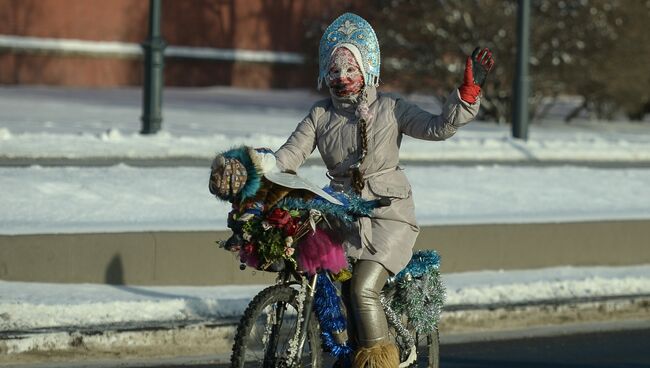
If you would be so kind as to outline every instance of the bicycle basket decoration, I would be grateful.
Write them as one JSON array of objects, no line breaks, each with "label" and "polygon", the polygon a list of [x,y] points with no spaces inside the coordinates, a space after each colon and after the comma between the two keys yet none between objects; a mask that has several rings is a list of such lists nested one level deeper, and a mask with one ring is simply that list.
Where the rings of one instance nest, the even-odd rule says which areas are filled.
[{"label": "bicycle basket decoration", "polygon": [[275,165],[275,157],[270,149],[258,149],[242,146],[219,154],[213,161],[209,187],[212,194],[232,204],[232,209],[228,216],[228,226],[234,234],[221,244],[225,249],[238,253],[243,264],[261,270],[278,272],[288,265],[294,269],[313,274],[320,270],[338,273],[348,267],[346,255],[341,243],[330,229],[332,222],[339,229],[351,226],[356,216],[370,214],[377,204],[350,193],[335,192],[329,188],[321,189],[295,175],[278,172]]}]

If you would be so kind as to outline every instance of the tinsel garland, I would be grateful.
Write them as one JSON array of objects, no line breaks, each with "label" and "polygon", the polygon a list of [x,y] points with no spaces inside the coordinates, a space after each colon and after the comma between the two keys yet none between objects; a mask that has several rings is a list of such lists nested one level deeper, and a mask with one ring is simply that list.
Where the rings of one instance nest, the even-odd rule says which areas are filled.
[{"label": "tinsel garland", "polygon": [[430,273],[426,274],[419,278],[415,278],[405,277],[401,280],[397,282],[397,294],[392,303],[393,309],[398,313],[405,313],[408,317],[409,321],[415,328],[418,333],[423,334],[428,334],[434,331],[439,321],[445,298],[445,292],[444,287],[440,279],[440,275],[438,269],[432,269]]},{"label": "tinsel garland", "polygon": [[408,274],[414,278],[418,278],[430,272],[431,268],[438,268],[440,264],[440,258],[438,254],[435,250],[423,250],[415,252],[406,267],[395,276],[396,280],[401,280]]},{"label": "tinsel garland", "polygon": [[387,322],[394,327],[396,331],[398,336],[401,336],[404,340],[405,346],[400,347],[404,350],[409,348],[413,346],[415,342],[411,334],[404,325],[401,320],[400,316],[391,308],[391,304],[384,295],[380,295],[380,302],[383,308],[387,318]]},{"label": "tinsel garland", "polygon": [[380,204],[380,200],[365,200],[359,195],[352,191],[347,191],[343,192],[334,190],[331,186],[327,186],[323,188],[323,190],[339,200],[347,210],[347,211],[355,216],[369,216],[375,208],[379,207]]},{"label": "tinsel garland", "polygon": [[341,310],[340,299],[332,282],[323,274],[318,274],[317,289],[314,297],[313,306],[320,324],[324,350],[328,352],[333,356],[339,358],[351,357],[352,349],[348,344],[338,344],[333,335],[337,332],[345,331],[347,327],[346,319]]},{"label": "tinsel garland", "polygon": [[434,251],[420,251],[415,254],[405,269],[396,275],[396,294],[392,301],[391,306],[397,314],[406,314],[411,324],[419,334],[428,334],[434,331],[439,321],[445,298],[445,290],[440,277],[439,269],[439,255]]},{"label": "tinsel garland", "polygon": [[373,209],[377,207],[376,201],[369,201],[363,200],[359,195],[337,192],[330,193],[342,202],[343,206],[332,203],[321,198],[317,198],[312,200],[306,200],[298,198],[286,198],[279,202],[278,207],[290,210],[315,210],[319,211],[325,215],[334,217],[338,219],[348,226],[354,222],[356,216],[367,216],[371,214]]}]

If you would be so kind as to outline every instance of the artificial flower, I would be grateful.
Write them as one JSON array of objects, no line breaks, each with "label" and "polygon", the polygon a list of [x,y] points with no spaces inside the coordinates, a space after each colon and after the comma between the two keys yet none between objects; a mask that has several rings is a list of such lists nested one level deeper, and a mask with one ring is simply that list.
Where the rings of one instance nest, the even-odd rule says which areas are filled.
[{"label": "artificial flower", "polygon": [[266,220],[267,220],[269,224],[274,225],[272,226],[283,228],[287,223],[292,222],[292,218],[289,212],[282,209],[276,207],[266,216]]}]

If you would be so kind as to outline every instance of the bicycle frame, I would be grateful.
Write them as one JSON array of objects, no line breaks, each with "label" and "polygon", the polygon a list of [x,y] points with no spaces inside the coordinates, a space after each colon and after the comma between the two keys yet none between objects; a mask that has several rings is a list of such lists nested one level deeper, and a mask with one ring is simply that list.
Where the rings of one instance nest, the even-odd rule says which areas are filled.
[{"label": "bicycle frame", "polygon": [[[295,362],[300,362],[302,353],[307,334],[307,330],[309,325],[312,313],[311,312],[313,304],[314,296],[316,289],[316,285],[318,274],[313,275],[309,281],[308,285],[310,289],[309,290],[304,301],[302,315],[303,313],[303,323],[301,326],[301,331],[299,336],[299,340],[297,353],[295,358]],[[291,361],[290,364],[294,364]]]}]

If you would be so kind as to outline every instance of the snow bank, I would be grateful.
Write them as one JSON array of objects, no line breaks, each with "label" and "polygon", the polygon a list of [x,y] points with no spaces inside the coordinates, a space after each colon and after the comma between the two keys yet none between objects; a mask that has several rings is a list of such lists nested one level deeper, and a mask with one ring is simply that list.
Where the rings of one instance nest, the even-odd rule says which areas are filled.
[{"label": "snow bank", "polygon": [[[0,234],[74,233],[136,231],[181,231],[226,229],[226,217],[230,206],[211,196],[207,188],[209,168],[137,168],[123,165],[101,168],[55,167],[0,168]],[[601,169],[567,166],[539,168],[502,166],[478,166],[466,167],[444,166],[405,166],[405,173],[411,180],[416,206],[416,215],[421,225],[519,223],[554,222],[650,218],[650,169]],[[300,174],[321,186],[328,184],[324,166],[309,166],[301,169]]]},{"label": "snow bank", "polygon": [[[265,286],[173,287],[138,287],[82,284],[49,284],[0,281],[0,330],[24,330],[28,329],[129,323],[133,324],[166,321],[176,322],[219,319],[240,316],[252,297]],[[561,300],[565,298],[644,294],[650,293],[650,265],[624,267],[567,267],[514,271],[484,271],[442,275],[448,291],[446,305],[473,304],[510,303],[540,300]]]},{"label": "snow bank", "polygon": [[[275,91],[238,90],[233,88],[185,89],[166,88],[164,98],[162,131],[156,135],[140,136],[141,94],[140,89],[90,90],[34,87],[1,87],[0,92],[0,158],[76,158],[93,157],[163,158],[180,157],[210,158],[214,153],[238,144],[278,148],[308,112],[312,103],[323,97],[303,90]],[[650,161],[650,130],[647,125],[619,122],[612,124],[574,122],[570,125],[557,122],[531,125],[528,143],[512,139],[509,126],[474,122],[462,128],[451,140],[443,142],[426,142],[405,138],[401,155],[402,160],[534,161],[539,160],[562,161]],[[433,113],[440,112],[440,105],[430,96],[410,96],[411,100]]]},{"label": "snow bank", "polygon": [[533,270],[491,271],[481,271],[442,275],[447,288],[447,305],[470,304],[504,304],[520,302],[531,302],[545,300],[558,300],[575,298],[624,295],[646,294],[650,293],[650,265],[622,267],[557,267]]},{"label": "snow bank", "polygon": [[[465,128],[449,141],[435,143],[405,138],[399,157],[403,160],[431,161],[465,161],[508,162],[519,161],[534,162],[538,161],[577,162],[585,161],[618,162],[624,161],[643,162],[650,161],[650,137],[641,137],[624,134],[605,134],[601,132],[573,134],[563,134],[556,132],[534,132],[527,142],[513,139],[504,128],[490,125],[491,130]],[[253,133],[255,129],[243,135],[231,135],[207,131],[203,135],[185,134],[173,134],[166,130],[152,136],[144,136],[134,132],[127,132],[114,128],[95,133],[54,133],[43,132],[15,133],[7,128],[0,128],[0,158],[67,158],[71,159],[90,158],[139,158],[156,159],[187,157],[210,159],[216,153],[241,144],[276,149],[283,144],[291,131],[287,129],[284,134]],[[311,157],[319,160],[317,152]],[[269,131],[263,126],[262,131]]]}]

